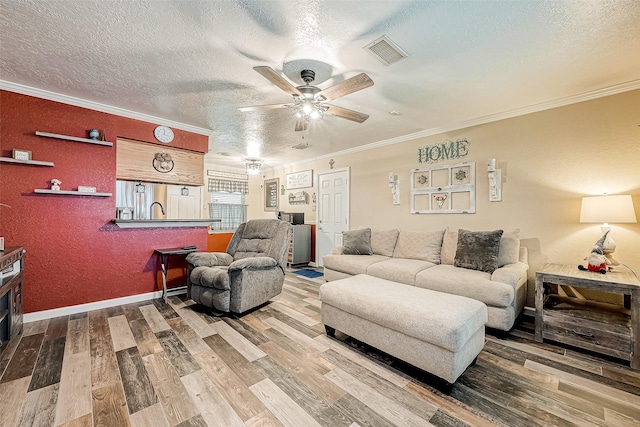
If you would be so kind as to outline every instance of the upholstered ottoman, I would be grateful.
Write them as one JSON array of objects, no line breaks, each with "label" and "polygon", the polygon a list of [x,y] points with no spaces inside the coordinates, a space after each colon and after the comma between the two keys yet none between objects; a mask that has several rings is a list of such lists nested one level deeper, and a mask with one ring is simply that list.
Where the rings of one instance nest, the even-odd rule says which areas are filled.
[{"label": "upholstered ottoman", "polygon": [[333,335],[336,329],[342,332],[439,377],[452,384],[476,358],[484,346],[484,334],[487,312],[485,304],[469,298],[429,290],[361,274],[321,285],[320,292],[322,320],[329,335]]}]

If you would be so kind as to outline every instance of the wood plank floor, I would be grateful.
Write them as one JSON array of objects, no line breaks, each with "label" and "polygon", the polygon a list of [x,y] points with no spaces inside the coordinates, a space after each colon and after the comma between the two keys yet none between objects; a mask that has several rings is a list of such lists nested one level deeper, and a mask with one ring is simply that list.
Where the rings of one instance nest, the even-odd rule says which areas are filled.
[{"label": "wood plank floor", "polygon": [[530,323],[523,319],[509,335],[487,334],[485,346],[476,363],[461,376],[448,396],[434,387],[438,383],[427,374],[339,333],[328,339],[320,320],[318,289],[323,279],[308,279],[288,272],[283,293],[269,304],[241,318],[218,318],[208,315],[206,310],[179,296],[171,297],[169,304],[155,300],[26,324],[21,339],[13,342],[0,363],[0,426],[109,426],[252,426],[463,426],[640,426],[640,372],[630,369],[627,364],[547,343],[533,343]]}]

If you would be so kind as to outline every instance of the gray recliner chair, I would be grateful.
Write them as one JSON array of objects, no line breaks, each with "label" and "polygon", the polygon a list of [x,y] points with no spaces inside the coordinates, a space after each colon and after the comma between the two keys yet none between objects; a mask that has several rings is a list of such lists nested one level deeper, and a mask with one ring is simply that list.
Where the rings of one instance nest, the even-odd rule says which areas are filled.
[{"label": "gray recliner chair", "polygon": [[197,252],[187,255],[188,269],[187,296],[197,303],[210,307],[219,312],[243,313],[264,303],[281,293],[283,285],[289,245],[293,229],[291,224],[275,219],[257,219],[248,221],[239,226],[229,243],[226,252]]}]

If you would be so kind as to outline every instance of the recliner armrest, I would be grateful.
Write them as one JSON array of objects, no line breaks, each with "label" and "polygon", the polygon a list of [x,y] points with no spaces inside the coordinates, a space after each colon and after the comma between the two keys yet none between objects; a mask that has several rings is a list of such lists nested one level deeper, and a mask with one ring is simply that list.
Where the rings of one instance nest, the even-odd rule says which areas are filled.
[{"label": "recliner armrest", "polygon": [[263,256],[259,257],[252,257],[240,259],[232,262],[229,266],[229,271],[234,270],[240,270],[248,268],[268,268],[277,266],[278,262],[274,259],[270,257]]},{"label": "recliner armrest", "polygon": [[206,266],[210,267],[219,266],[226,266],[230,265],[233,261],[233,257],[229,254],[224,252],[194,252],[187,255],[186,260],[188,263],[196,267],[201,266]]}]

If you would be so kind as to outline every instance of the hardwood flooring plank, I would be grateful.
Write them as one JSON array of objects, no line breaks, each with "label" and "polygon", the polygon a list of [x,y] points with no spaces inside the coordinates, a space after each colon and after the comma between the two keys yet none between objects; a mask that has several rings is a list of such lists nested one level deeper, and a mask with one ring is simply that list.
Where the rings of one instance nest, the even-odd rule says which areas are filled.
[{"label": "hardwood flooring plank", "polygon": [[260,310],[268,314],[273,318],[285,324],[290,328],[296,330],[310,338],[314,338],[322,334],[312,327],[307,325],[290,316],[272,308],[268,306]]},{"label": "hardwood flooring plank", "polygon": [[209,378],[216,386],[243,421],[249,420],[267,408],[257,399],[243,382],[213,350],[197,354],[194,357],[202,368]]},{"label": "hardwood flooring plank", "polygon": [[332,382],[327,380],[324,375],[329,370],[318,369],[318,366],[299,358],[283,349],[275,343],[271,342],[259,346],[272,360],[293,374],[297,378],[306,385],[317,395],[321,397],[328,402],[335,403],[347,393]]},{"label": "hardwood flooring plank", "polygon": [[87,414],[82,416],[68,422],[61,424],[57,425],[57,427],[92,427],[93,423],[92,422],[92,414]]},{"label": "hardwood flooring plank", "polygon": [[308,336],[278,319],[273,317],[263,320],[273,328],[277,330],[283,334],[309,347],[313,350],[319,352],[327,351],[328,347],[323,343]]},{"label": "hardwood flooring plank", "polygon": [[399,387],[405,387],[409,381],[408,379],[403,377],[398,373],[389,369],[388,367],[371,360],[360,353],[356,352],[345,344],[336,340],[326,337],[326,335],[320,335],[315,340],[323,343],[326,347],[356,363],[371,372],[375,373],[378,377],[382,378]]},{"label": "hardwood flooring plank", "polygon": [[120,382],[120,375],[107,318],[106,311],[101,312],[89,312],[89,321],[90,339],[89,339],[91,359],[91,378],[92,388],[95,389],[104,387],[115,382]]},{"label": "hardwood flooring plank", "polygon": [[595,406],[603,406],[606,413],[607,409],[613,410],[619,413],[635,419],[640,422],[640,407],[629,401],[623,401],[616,397],[604,395],[599,391],[584,386],[562,381],[559,383],[559,390],[578,396],[590,402]]},{"label": "hardwood flooring plank", "polygon": [[354,420],[342,412],[330,403],[314,392],[308,385],[301,381],[290,371],[274,362],[270,357],[265,357],[254,362],[273,383],[279,389],[288,396],[303,410],[308,414],[313,417],[315,421],[324,426],[331,427],[348,427]]},{"label": "hardwood flooring plank", "polygon": [[315,307],[320,308],[321,306],[321,301],[315,298],[308,297],[303,299],[304,302]]},{"label": "hardwood flooring plank", "polygon": [[256,369],[254,365],[250,362],[220,335],[218,334],[204,338],[204,341],[210,349],[214,351],[224,362],[242,381],[245,385],[250,386],[264,379],[266,377]]},{"label": "hardwood flooring plank", "polygon": [[[18,346],[22,339],[16,338],[17,339],[10,340],[3,350],[2,355],[0,359],[0,380],[5,372],[12,359],[15,352]],[[41,334],[44,336],[44,333]]]},{"label": "hardwood flooring plank", "polygon": [[93,423],[94,427],[127,427],[131,426],[129,415],[127,409],[124,391],[120,383],[112,383],[106,386],[92,390],[92,409]]},{"label": "hardwood flooring plank", "polygon": [[148,407],[130,415],[131,427],[171,427],[165,415],[161,404],[158,403]]},{"label": "hardwood flooring plank", "polygon": [[[313,326],[317,324],[320,320],[312,317],[308,314],[304,314],[300,312],[300,308],[294,308],[279,301],[271,302],[271,307],[276,310],[294,319],[307,326]],[[313,317],[317,315],[316,313],[312,313]]]},{"label": "hardwood flooring plank", "polygon": [[6,383],[21,378],[31,376],[34,370],[43,341],[44,337],[44,332],[36,335],[24,336],[19,340],[16,348],[5,370],[0,383]]},{"label": "hardwood flooring plank", "polygon": [[618,427],[637,427],[640,423],[640,419],[635,418],[624,415],[619,413],[614,410],[605,407],[605,421],[610,425]]},{"label": "hardwood flooring plank", "polygon": [[180,317],[177,317],[172,319],[168,319],[167,322],[180,340],[192,355],[209,350],[209,346],[195,332],[188,324],[185,320]]},{"label": "hardwood flooring plank", "polygon": [[166,303],[161,299],[155,299],[151,301],[155,307],[165,320],[175,318],[179,316],[175,310],[170,305]]},{"label": "hardwood flooring plank", "polygon": [[178,338],[176,334],[171,330],[167,330],[156,333],[156,336],[166,355],[180,378],[191,373],[200,370],[200,367],[184,345]]},{"label": "hardwood flooring plank", "polygon": [[73,354],[89,351],[89,320],[87,316],[77,319],[69,320],[68,325],[66,347],[65,351],[69,351]]},{"label": "hardwood flooring plank", "polygon": [[199,411],[191,399],[180,379],[168,355],[164,351],[146,356],[143,359],[147,372],[168,420],[172,425],[176,425],[197,415]]},{"label": "hardwood flooring plank", "polygon": [[[47,426],[53,426],[54,422],[56,405],[58,397],[59,384],[55,384],[27,393],[16,427]],[[4,419],[4,413],[1,418]]]},{"label": "hardwood flooring plank", "polygon": [[245,425],[241,419],[215,385],[202,371],[197,371],[181,378],[181,380],[204,421],[211,427],[217,426],[224,427],[244,427]]},{"label": "hardwood flooring plank", "polygon": [[62,368],[60,383],[59,395],[56,406],[55,425],[67,423],[92,412],[91,387],[91,373],[90,354],[88,350],[80,353],[67,352]]},{"label": "hardwood flooring plank", "polygon": [[189,306],[179,310],[179,314],[189,325],[193,329],[196,334],[202,338],[212,335],[217,332],[211,327],[211,324],[202,319],[193,309],[191,306]]},{"label": "hardwood flooring plank", "polygon": [[143,357],[147,355],[164,351],[156,336],[149,326],[146,320],[143,317],[139,319],[129,321],[129,325],[140,353]]},{"label": "hardwood flooring plank", "polygon": [[602,419],[598,419],[594,417],[586,415],[576,415],[577,410],[572,412],[564,411],[559,411],[552,406],[547,406],[541,405],[534,400],[528,400],[524,398],[515,397],[511,399],[509,407],[516,409],[547,424],[557,427],[569,426],[580,426],[584,425],[606,427],[608,424]]},{"label": "hardwood flooring plank", "polygon": [[[346,394],[335,403],[335,407],[344,413],[349,414],[352,418],[357,420],[357,425],[364,427],[391,427],[395,425],[388,421],[356,398],[349,394]],[[350,427],[354,425],[355,424],[351,424]]]},{"label": "hardwood flooring plank", "polygon": [[107,317],[113,317],[117,316],[124,315],[124,311],[122,307],[123,306],[114,306],[106,308],[105,309],[105,310]]},{"label": "hardwood flooring plank", "polygon": [[250,362],[265,356],[265,353],[252,343],[224,322],[218,322],[211,325],[212,328]]},{"label": "hardwood flooring plank", "polygon": [[175,426],[178,427],[207,427],[207,423],[201,415],[198,415],[193,417],[188,420],[186,420]]},{"label": "hardwood flooring plank", "polygon": [[309,427],[321,427],[321,425],[306,412],[301,408],[285,393],[280,389],[269,379],[266,379],[250,387],[251,390],[285,427],[298,427],[302,426]]},{"label": "hardwood flooring plank", "polygon": [[116,353],[120,375],[128,407],[129,413],[132,414],[152,405],[158,402],[158,399],[141,357],[136,347],[121,350]]},{"label": "hardwood flooring plank", "polygon": [[45,319],[26,323],[23,324],[23,331],[22,335],[23,337],[32,335],[43,334],[46,332],[49,323],[49,319]]},{"label": "hardwood flooring plank", "polygon": [[153,332],[157,333],[162,331],[171,329],[166,320],[158,310],[154,304],[147,304],[139,307],[139,308],[150,327]]},{"label": "hardwood flooring plank", "polygon": [[226,323],[249,341],[256,346],[258,346],[268,341],[268,339],[261,333],[253,329],[247,324],[245,322],[245,316],[239,319],[224,317],[223,316],[222,321]]},{"label": "hardwood flooring plank", "polygon": [[373,388],[363,383],[351,375],[339,368],[336,369],[326,374],[325,376],[380,415],[394,424],[406,426],[424,426],[429,418],[436,413],[434,409],[427,419],[421,417],[410,411],[377,391]]},{"label": "hardwood flooring plank", "polygon": [[59,317],[50,319],[47,329],[44,336],[45,341],[58,339],[58,338],[66,336],[67,331],[68,327],[68,316],[61,316]]},{"label": "hardwood flooring plank", "polygon": [[0,400],[0,420],[8,426],[14,426],[21,412],[22,406],[26,399],[28,386],[31,379],[30,377],[23,377],[1,384],[2,397]]},{"label": "hardwood flooring plank", "polygon": [[142,305],[147,305],[144,303],[133,303],[122,306],[123,313],[130,325],[135,320],[145,319],[144,318],[139,308]]},{"label": "hardwood flooring plank", "polygon": [[245,422],[246,427],[283,427],[282,423],[270,412],[270,411],[266,410],[261,413],[246,421]]},{"label": "hardwood flooring plank", "polygon": [[242,317],[242,322],[247,325],[254,330],[259,332],[263,332],[267,329],[271,327],[270,326],[263,322],[251,313]]},{"label": "hardwood flooring plank", "polygon": [[108,318],[108,323],[113,344],[113,347],[116,352],[127,348],[136,347],[136,342],[125,315],[119,315]]},{"label": "hardwood flooring plank", "polygon": [[46,340],[42,343],[36,364],[34,368],[29,387],[29,391],[31,391],[54,384],[59,382],[62,368],[65,351],[64,350],[67,337],[63,336],[52,340]]}]

